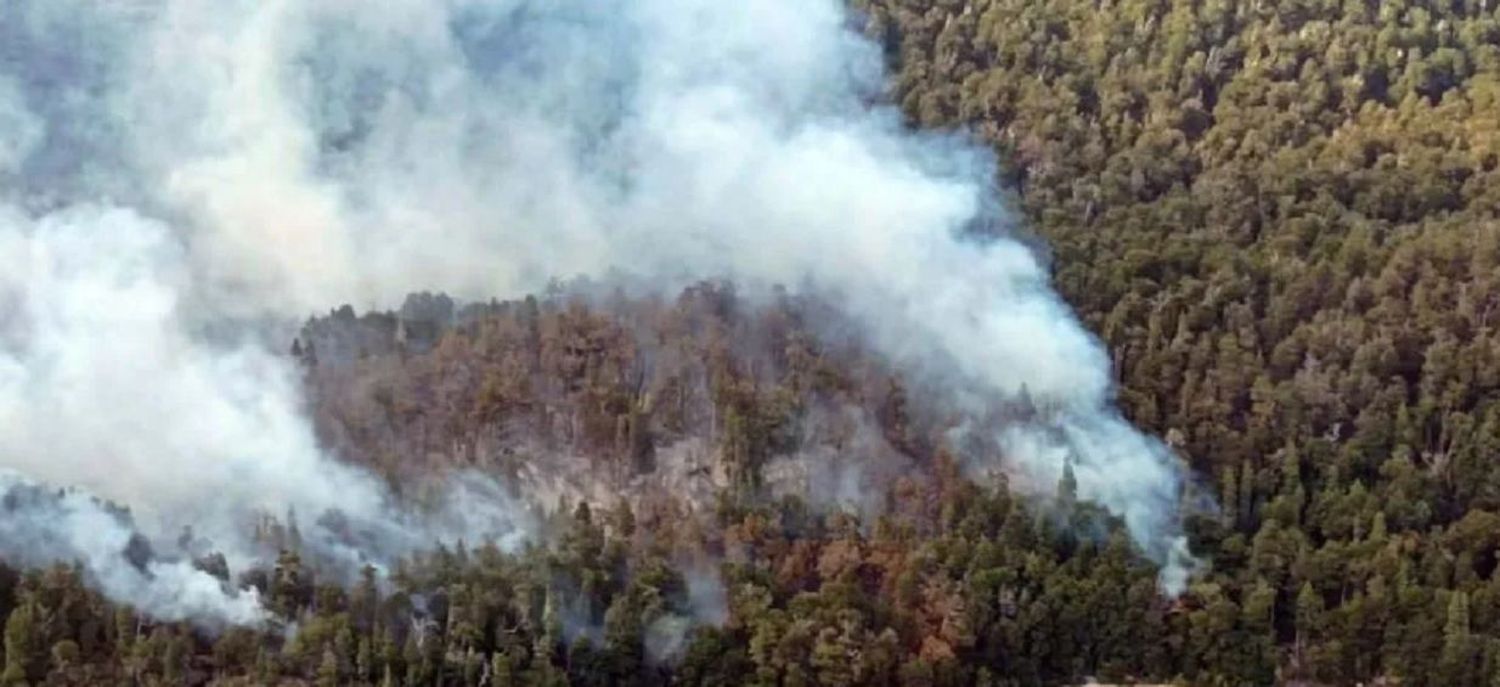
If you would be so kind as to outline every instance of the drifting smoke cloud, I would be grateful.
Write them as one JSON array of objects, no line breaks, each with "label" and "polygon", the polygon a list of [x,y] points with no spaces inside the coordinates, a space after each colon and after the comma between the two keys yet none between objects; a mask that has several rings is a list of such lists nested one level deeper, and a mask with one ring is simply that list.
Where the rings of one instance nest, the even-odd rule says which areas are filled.
[{"label": "drifting smoke cloud", "polygon": [[[299,318],[334,304],[393,305],[408,291],[431,288],[475,298],[518,295],[557,277],[622,270],[672,285],[703,277],[730,277],[751,289],[777,283],[838,299],[892,360],[984,403],[1026,396],[1046,411],[1026,424],[971,428],[993,434],[1009,454],[1007,468],[1050,491],[1071,456],[1081,495],[1122,516],[1144,552],[1165,565],[1164,584],[1179,589],[1190,561],[1177,533],[1181,468],[1160,443],[1135,431],[1112,408],[1108,360],[1049,287],[1046,269],[1025,245],[1002,236],[976,238],[972,229],[1005,224],[992,198],[992,158],[957,137],[911,134],[891,108],[869,107],[883,88],[879,50],[846,28],[846,10],[834,0],[521,0],[363,3],[350,0],[143,0],[133,3],[22,0],[0,14],[0,198],[0,464],[49,483],[77,485],[134,507],[146,530],[160,537],[189,521],[242,558],[254,555],[235,528],[247,512],[338,513],[343,527],[324,544],[355,558],[414,545],[431,528],[396,514],[375,479],[320,455],[303,414],[293,371],[247,323]],[[442,531],[514,532],[503,502],[476,523],[448,520]]]},{"label": "drifting smoke cloud", "polygon": [[0,472],[0,554],[11,564],[45,565],[58,561],[78,561],[105,593],[116,598],[128,599],[159,618],[170,620],[192,619],[211,622],[249,624],[264,620],[265,614],[253,589],[239,594],[228,590],[222,581],[182,560],[162,561],[141,548],[143,539],[132,527],[127,517],[76,491],[52,492],[10,471]]},{"label": "drifting smoke cloud", "polygon": [[72,208],[31,222],[14,216],[0,218],[5,257],[21,269],[0,276],[0,292],[9,295],[8,343],[0,360],[0,418],[6,419],[0,447],[6,466],[47,482],[83,484],[122,502],[147,506],[146,518],[163,517],[182,522],[201,522],[229,501],[249,501],[278,516],[297,507],[314,514],[340,506],[359,514],[379,511],[379,489],[370,476],[320,458],[311,433],[299,412],[294,372],[253,340],[207,343],[184,322],[183,294],[193,288],[182,253],[165,226],[123,209]]},{"label": "drifting smoke cloud", "polygon": [[[294,371],[254,339],[201,333],[183,305],[193,286],[182,250],[165,227],[130,210],[78,207],[51,213],[33,222],[12,213],[0,216],[0,257],[21,269],[0,275],[0,299],[6,314],[0,352],[0,463],[30,478],[57,485],[77,486],[134,508],[144,533],[164,541],[186,526],[218,548],[237,569],[265,555],[248,537],[258,515],[302,514],[308,554],[332,568],[351,572],[364,563],[378,564],[438,540],[498,538],[512,544],[523,522],[505,494],[471,475],[453,480],[444,509],[419,515],[394,505],[374,476],[322,457],[301,411]],[[150,583],[122,584],[118,548],[108,556],[108,545],[129,539],[122,528],[87,529],[105,523],[82,496],[70,497],[58,509],[9,523],[0,533],[0,551],[14,552],[44,539],[27,535],[27,527],[45,524],[49,512],[68,516],[45,526],[66,547],[48,552],[79,554],[104,590],[166,617],[194,617],[241,621],[249,617],[243,599],[223,596],[224,608],[212,609],[206,596],[184,612],[167,588],[175,581],[187,583],[180,566],[143,571]]]},{"label": "drifting smoke cloud", "polygon": [[654,620],[645,628],[644,647],[647,659],[654,664],[671,664],[680,659],[689,644],[689,633],[693,627],[703,625],[721,626],[729,620],[728,595],[717,572],[699,567],[688,567],[683,571],[686,590],[686,613],[665,613]]}]

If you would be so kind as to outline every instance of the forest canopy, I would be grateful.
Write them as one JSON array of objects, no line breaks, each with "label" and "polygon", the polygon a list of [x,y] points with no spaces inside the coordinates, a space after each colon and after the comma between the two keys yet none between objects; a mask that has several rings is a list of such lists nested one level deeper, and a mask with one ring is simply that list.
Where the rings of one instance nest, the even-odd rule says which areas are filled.
[{"label": "forest canopy", "polygon": [[[259,595],[274,617],[267,627],[225,629],[159,621],[92,591],[79,566],[0,571],[4,684],[578,685],[1050,685],[1105,681],[1218,685],[1307,684],[1500,685],[1500,341],[1493,331],[1500,317],[1500,6],[1491,0],[1449,2],[1146,0],[854,0],[859,26],[882,46],[892,73],[890,97],[914,128],[965,132],[997,153],[1001,193],[1047,248],[1056,285],[1110,352],[1123,414],[1184,457],[1215,501],[1187,519],[1191,549],[1204,561],[1184,595],[1168,598],[1117,518],[1078,498],[1070,471],[1043,500],[965,478],[943,407],[868,350],[822,336],[820,305],[795,299],[752,302],[713,282],[660,298],[564,293],[465,305],[424,293],[397,312],[357,313],[349,306],[308,322],[290,343],[322,444],[421,501],[411,476],[442,467],[481,468],[556,498],[535,515],[549,545],[509,551],[478,541],[410,557],[383,579],[372,569],[345,580],[305,561],[294,522],[269,522],[256,534],[279,553],[273,566],[229,574],[221,557],[194,561],[195,568]],[[854,469],[875,470],[883,489],[836,491]],[[587,481],[592,490],[554,487],[552,473]]]}]

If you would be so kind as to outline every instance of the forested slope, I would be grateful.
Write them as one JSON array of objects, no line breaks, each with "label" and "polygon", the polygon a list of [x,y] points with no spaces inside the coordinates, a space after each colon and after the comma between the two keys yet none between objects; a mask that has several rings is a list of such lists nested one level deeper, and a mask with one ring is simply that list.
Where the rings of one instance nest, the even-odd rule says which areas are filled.
[{"label": "forested slope", "polygon": [[[346,460],[373,466],[409,493],[422,475],[461,467],[503,475],[536,506],[535,545],[508,553],[488,542],[406,559],[383,580],[372,568],[352,581],[318,568],[302,550],[295,521],[264,524],[264,543],[282,552],[273,566],[229,577],[221,559],[197,563],[233,586],[256,589],[275,618],[268,626],[215,632],[185,623],[163,623],[102,599],[70,566],[0,575],[0,605],[7,609],[4,683],[505,685],[1054,684],[1093,674],[1119,678],[1176,674],[1180,662],[1205,650],[1193,635],[1197,601],[1176,604],[1160,595],[1155,569],[1136,552],[1121,524],[1059,483],[1056,503],[1029,500],[964,479],[946,435],[950,421],[856,340],[813,336],[811,321],[826,325],[838,315],[805,300],[748,301],[723,284],[701,284],[670,299],[559,295],[457,307],[444,297],[418,296],[399,312],[357,314],[347,307],[309,322],[292,348],[303,367],[323,441]],[[1265,678],[1273,668],[1267,643],[1252,670]]]},{"label": "forested slope", "polygon": [[[293,345],[321,443],[344,460],[371,466],[413,501],[421,474],[460,467],[498,475],[544,502],[534,514],[537,546],[510,552],[476,542],[347,580],[316,567],[301,553],[295,523],[266,522],[261,539],[281,554],[274,565],[223,582],[256,590],[275,619],[266,627],[223,630],[156,621],[91,592],[79,567],[0,572],[4,684],[633,685],[1039,685],[1147,681],[1202,685],[1325,684],[1500,685],[1500,398],[1500,221],[1500,8],[1493,3],[856,0],[864,28],[885,45],[894,74],[893,97],[916,127],[965,129],[994,148],[1022,227],[1050,245],[1056,284],[1113,353],[1125,414],[1190,460],[1219,504],[1187,521],[1203,569],[1181,598],[1169,599],[1117,520],[1077,498],[1066,476],[1051,499],[1033,500],[963,479],[946,409],[851,338],[829,338],[838,314],[801,298],[745,299],[721,283],[657,297],[563,290],[526,299],[465,305],[423,294],[395,313],[358,313],[347,307],[308,322]],[[222,559],[205,558],[198,568],[228,579]]]},{"label": "forested slope", "polygon": [[[1114,352],[1123,406],[1135,421],[1169,438],[1218,485],[1224,516],[1200,531],[1200,543],[1215,561],[1209,583],[1227,595],[1224,619],[1254,607],[1256,589],[1275,589],[1276,637],[1287,657],[1287,676],[1309,675],[1340,683],[1398,673],[1409,683],[1477,684],[1482,678],[1454,667],[1498,630],[1494,546],[1500,496],[1497,313],[1500,243],[1496,162],[1500,152],[1500,16],[1492,2],[898,2],[859,2],[898,71],[895,95],[913,121],[927,127],[966,127],[999,151],[1029,223],[1054,248],[1057,284]],[[1257,634],[1239,621],[1215,631]],[[1224,664],[1216,667],[1228,679],[1250,679]]]}]

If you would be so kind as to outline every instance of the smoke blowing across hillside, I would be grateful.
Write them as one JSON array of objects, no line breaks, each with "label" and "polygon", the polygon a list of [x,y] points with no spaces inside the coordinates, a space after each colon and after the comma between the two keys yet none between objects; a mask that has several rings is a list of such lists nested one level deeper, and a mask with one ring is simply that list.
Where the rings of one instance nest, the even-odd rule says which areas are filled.
[{"label": "smoke blowing across hillside", "polygon": [[[706,277],[730,278],[751,292],[777,283],[839,302],[874,347],[907,373],[952,390],[955,408],[1025,398],[1042,411],[1023,424],[970,426],[997,439],[1018,482],[1050,492],[1071,460],[1080,494],[1123,518],[1140,549],[1164,566],[1163,585],[1180,590],[1191,562],[1180,537],[1181,468],[1164,446],[1134,430],[1112,407],[1108,357],[1052,291],[1040,258],[1007,233],[1007,218],[993,197],[993,158],[958,137],[911,133],[879,100],[883,78],[879,49],[849,29],[839,2],[662,0],[355,3],[327,2],[20,2],[0,16],[0,261],[9,268],[0,274],[0,465],[47,484],[76,486],[131,507],[144,532],[168,540],[186,523],[240,562],[256,555],[242,524],[256,513],[340,514],[345,527],[309,538],[335,558],[378,561],[435,539],[521,536],[520,512],[474,475],[461,480],[467,517],[408,513],[393,504],[378,479],[325,457],[312,437],[290,362],[278,354],[283,323],[339,303],[389,307],[410,290],[432,289],[472,298],[519,295],[555,278],[623,272],[668,288]],[[172,600],[108,584],[103,588],[158,613],[242,618],[242,601],[226,596],[220,612],[173,610]],[[0,553],[32,561],[24,531],[1,529]],[[107,578],[108,560],[86,559],[95,577]]]}]

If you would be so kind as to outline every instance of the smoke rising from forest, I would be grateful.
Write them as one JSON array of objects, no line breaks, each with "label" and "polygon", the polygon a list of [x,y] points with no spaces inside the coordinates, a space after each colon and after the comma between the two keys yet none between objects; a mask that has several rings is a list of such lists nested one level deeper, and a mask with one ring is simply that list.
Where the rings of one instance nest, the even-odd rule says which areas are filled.
[{"label": "smoke rising from forest", "polygon": [[[993,158],[959,136],[911,133],[893,108],[872,105],[884,89],[880,49],[851,30],[840,2],[660,0],[355,3],[347,0],[112,3],[50,0],[17,3],[0,17],[0,184],[0,361],[0,465],[47,484],[73,486],[131,507],[144,533],[165,540],[189,522],[238,563],[257,555],[241,524],[250,513],[294,513],[312,522],[336,512],[342,528],[311,528],[313,543],[335,556],[365,561],[408,550],[429,535],[514,538],[526,530],[518,509],[498,495],[477,522],[402,512],[374,476],[326,458],[312,437],[290,362],[279,354],[286,323],[341,303],[389,307],[412,290],[442,290],[463,298],[515,297],[559,277],[626,272],[670,287],[706,277],[729,277],[750,291],[777,283],[839,302],[875,346],[904,370],[954,388],[954,404],[1021,401],[1038,409],[1028,422],[970,428],[993,434],[1007,455],[1005,469],[1050,492],[1071,460],[1080,493],[1124,518],[1141,549],[1165,566],[1165,586],[1180,589],[1187,564],[1177,509],[1184,474],[1165,446],[1130,427],[1112,407],[1109,360],[1050,287],[1044,262],[1012,234],[994,195]],[[105,583],[106,592],[140,603],[144,590]],[[22,540],[13,527],[2,551]]]},{"label": "smoke rising from forest", "polygon": [[80,563],[107,596],[128,600],[156,617],[167,620],[193,619],[202,622],[248,624],[265,619],[265,613],[254,590],[240,593],[227,592],[221,580],[185,559],[167,560],[157,559],[142,536],[133,530],[128,516],[75,491],[56,492],[8,471],[0,472],[0,556],[10,563],[43,566],[60,560]]}]

